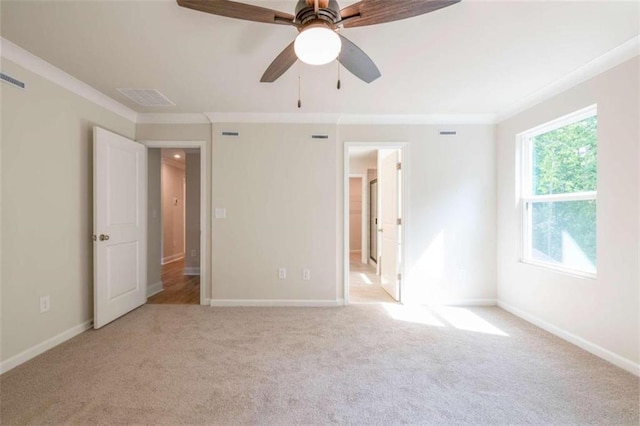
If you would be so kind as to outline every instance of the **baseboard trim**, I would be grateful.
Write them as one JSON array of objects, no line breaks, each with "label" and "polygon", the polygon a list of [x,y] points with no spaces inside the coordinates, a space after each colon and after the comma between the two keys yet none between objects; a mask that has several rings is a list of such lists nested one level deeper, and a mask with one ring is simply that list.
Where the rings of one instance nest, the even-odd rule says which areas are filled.
[{"label": "baseboard trim", "polygon": [[0,363],[0,375],[32,359],[41,354],[78,335],[89,329],[93,326],[93,320],[90,320],[71,328],[30,348]]},{"label": "baseboard trim", "polygon": [[640,377],[640,365],[609,350],[565,330],[528,313],[498,299],[498,306],[504,310],[526,321],[531,323],[548,332],[591,353],[635,375]]},{"label": "baseboard trim", "polygon": [[147,286],[147,290],[146,294],[147,298],[151,297],[165,290],[163,288],[163,283],[160,281],[153,284]]},{"label": "baseboard trim", "polygon": [[200,267],[185,267],[184,270],[184,275],[200,275]]},{"label": "baseboard trim", "polygon": [[345,303],[340,299],[336,300],[259,300],[237,299],[212,299],[210,302],[210,306],[215,307],[332,307],[341,306]]},{"label": "baseboard trim", "polygon": [[161,264],[164,265],[180,260],[184,258],[184,253],[180,253],[178,254],[173,255],[163,258],[162,259]]}]

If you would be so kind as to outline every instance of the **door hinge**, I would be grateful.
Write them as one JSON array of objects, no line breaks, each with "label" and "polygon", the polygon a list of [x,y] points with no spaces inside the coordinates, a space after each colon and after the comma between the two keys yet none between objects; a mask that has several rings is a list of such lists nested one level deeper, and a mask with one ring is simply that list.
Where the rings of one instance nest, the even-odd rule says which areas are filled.
[{"label": "door hinge", "polygon": [[402,170],[402,163],[398,162],[397,165],[397,170]]},{"label": "door hinge", "polygon": [[95,241],[93,242],[97,241],[97,237],[94,233],[94,235],[92,235],[91,239],[93,240],[91,241]]},{"label": "door hinge", "polygon": [[398,281],[401,281],[402,279],[402,274],[400,273],[398,273],[397,276]]},{"label": "door hinge", "polygon": [[397,220],[397,225],[402,225],[402,220],[403,219],[399,218]]}]

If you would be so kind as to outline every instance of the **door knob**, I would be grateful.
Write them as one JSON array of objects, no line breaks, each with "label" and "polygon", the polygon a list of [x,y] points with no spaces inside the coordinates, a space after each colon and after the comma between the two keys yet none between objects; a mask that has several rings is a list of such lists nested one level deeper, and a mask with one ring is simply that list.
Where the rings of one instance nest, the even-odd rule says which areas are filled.
[{"label": "door knob", "polygon": [[104,241],[109,240],[109,236],[104,234],[102,234],[99,236],[99,240],[102,241]]}]

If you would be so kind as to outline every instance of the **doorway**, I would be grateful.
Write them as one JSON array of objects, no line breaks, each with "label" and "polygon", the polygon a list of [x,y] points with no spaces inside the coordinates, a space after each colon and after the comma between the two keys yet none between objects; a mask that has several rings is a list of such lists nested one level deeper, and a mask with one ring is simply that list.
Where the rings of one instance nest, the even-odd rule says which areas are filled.
[{"label": "doorway", "polygon": [[345,143],[345,182],[344,186],[345,196],[345,227],[344,294],[345,304],[354,303],[392,303],[401,301],[404,234],[406,226],[402,206],[406,201],[402,175],[404,166],[402,161],[405,148],[404,143]]},{"label": "doorway", "polygon": [[207,206],[206,197],[207,185],[205,177],[207,168],[204,142],[148,142],[141,142],[148,147],[148,223],[147,242],[148,250],[147,267],[148,271],[147,304],[207,304],[209,300],[205,286],[208,281],[206,231],[207,227],[206,218]]}]

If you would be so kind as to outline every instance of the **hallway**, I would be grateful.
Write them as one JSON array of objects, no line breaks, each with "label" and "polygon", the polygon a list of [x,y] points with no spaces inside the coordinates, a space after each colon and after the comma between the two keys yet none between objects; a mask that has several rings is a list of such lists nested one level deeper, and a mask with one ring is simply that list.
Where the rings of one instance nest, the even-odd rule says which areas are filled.
[{"label": "hallway", "polygon": [[360,252],[350,253],[349,278],[349,303],[355,304],[362,303],[397,303],[380,285],[380,277],[376,275],[375,268],[370,265],[361,263],[361,256]]},{"label": "hallway", "polygon": [[200,304],[200,275],[184,275],[184,258],[162,266],[161,278],[163,285],[163,291],[151,297],[147,301],[148,304]]}]

